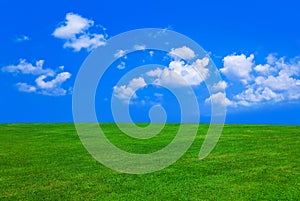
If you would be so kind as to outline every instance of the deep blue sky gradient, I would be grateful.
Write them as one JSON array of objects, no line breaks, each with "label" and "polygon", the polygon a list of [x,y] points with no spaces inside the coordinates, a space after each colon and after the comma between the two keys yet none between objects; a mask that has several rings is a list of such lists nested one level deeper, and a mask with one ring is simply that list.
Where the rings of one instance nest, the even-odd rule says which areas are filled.
[{"label": "deep blue sky gradient", "polygon": [[[164,1],[160,0],[144,1],[72,1],[68,0],[36,1],[17,1],[1,0],[0,5],[0,18],[2,28],[0,30],[0,68],[17,63],[22,58],[32,63],[41,59],[45,60],[44,67],[55,69],[64,64],[66,71],[71,72],[72,77],[62,85],[66,88],[72,87],[79,69],[82,63],[89,53],[85,49],[75,53],[72,49],[63,49],[63,41],[52,36],[53,32],[65,18],[66,14],[70,12],[78,14],[85,18],[94,20],[95,24],[100,24],[105,27],[109,38],[123,32],[140,28],[167,28],[186,35],[198,43],[207,51],[211,53],[211,57],[219,69],[224,66],[222,60],[225,56],[235,53],[248,55],[254,54],[256,63],[263,63],[268,54],[275,53],[280,57],[291,59],[300,55],[300,1],[260,1],[256,0],[246,1],[231,0],[227,1],[219,1],[215,0],[207,1]],[[32,93],[19,92],[14,83],[22,81],[35,81],[30,76],[19,78],[21,76],[0,71],[0,123],[25,122],[72,122],[72,95],[68,94],[64,96],[48,96]],[[233,123],[300,124],[300,99],[293,102],[263,105],[247,108],[229,109],[226,122]],[[29,36],[30,40],[18,43],[16,39],[23,35]],[[203,121],[209,121],[209,116],[203,116]],[[141,115],[140,121],[148,120]],[[107,116],[106,121],[112,121]]]}]

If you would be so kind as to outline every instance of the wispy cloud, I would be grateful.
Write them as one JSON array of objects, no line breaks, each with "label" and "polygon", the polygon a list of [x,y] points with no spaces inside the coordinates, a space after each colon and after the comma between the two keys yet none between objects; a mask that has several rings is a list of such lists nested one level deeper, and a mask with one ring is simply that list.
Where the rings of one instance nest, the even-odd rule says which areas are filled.
[{"label": "wispy cloud", "polygon": [[[55,37],[61,39],[65,41],[64,46],[64,48],[71,48],[75,51],[79,51],[82,49],[86,49],[86,50],[90,51],[100,46],[104,46],[106,43],[106,35],[103,33],[91,33],[91,29],[99,26],[94,25],[94,21],[83,17],[77,14],[71,13],[67,13],[66,16],[65,21],[63,22],[54,30],[53,35]],[[105,31],[103,29],[103,27],[101,31]]]},{"label": "wispy cloud", "polygon": [[126,56],[127,50],[124,50],[120,49],[119,51],[118,49],[114,55],[115,58],[119,58],[124,57],[126,60],[127,57]]},{"label": "wispy cloud", "polygon": [[30,40],[29,36],[23,35],[19,35],[21,36],[18,36],[13,40],[18,43],[26,41],[29,41]]},{"label": "wispy cloud", "polygon": [[[71,73],[67,72],[57,72],[49,68],[43,68],[44,60],[39,60],[34,64],[28,63],[25,59],[21,59],[18,64],[14,65],[9,65],[1,68],[1,71],[14,74],[19,75],[18,78],[24,74],[31,75],[36,78],[34,84],[30,84],[26,82],[20,82],[16,83],[16,87],[17,87],[19,91],[23,92],[40,94],[52,96],[63,96],[67,94],[67,90],[62,88],[61,85],[67,80],[71,77]],[[61,71],[65,68],[61,65],[58,69]],[[48,81],[44,80],[48,79]]]},{"label": "wispy cloud", "polygon": [[38,75],[42,74],[53,75],[54,73],[54,71],[53,70],[48,68],[46,69],[43,68],[44,62],[44,60],[40,60],[36,62],[35,63],[35,64],[28,63],[25,59],[20,59],[18,64],[14,65],[10,65],[6,66],[1,69],[3,72],[16,73],[27,74]]},{"label": "wispy cloud", "polygon": [[146,48],[146,46],[144,45],[135,45],[134,48],[136,50],[145,50]]}]

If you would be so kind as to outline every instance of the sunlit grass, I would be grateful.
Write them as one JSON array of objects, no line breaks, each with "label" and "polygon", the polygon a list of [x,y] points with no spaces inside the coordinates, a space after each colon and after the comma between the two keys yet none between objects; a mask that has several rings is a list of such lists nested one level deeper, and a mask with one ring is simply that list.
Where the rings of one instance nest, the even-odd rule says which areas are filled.
[{"label": "sunlit grass", "polygon": [[[142,175],[132,175],[119,173],[109,169],[95,161],[88,153],[81,143],[72,124],[1,124],[0,129],[0,200],[89,200],[93,199],[100,200],[297,200],[300,196],[300,127],[294,126],[244,125],[225,125],[223,133],[217,146],[209,156],[201,161],[197,159],[208,125],[200,125],[195,141],[186,154],[174,164],[163,170],[153,173]],[[122,134],[114,124],[101,124],[103,129],[111,141],[119,147],[130,152],[141,153],[149,153],[162,148],[172,140],[178,129],[179,124],[167,124],[163,131],[152,139],[144,141],[132,139]]]}]

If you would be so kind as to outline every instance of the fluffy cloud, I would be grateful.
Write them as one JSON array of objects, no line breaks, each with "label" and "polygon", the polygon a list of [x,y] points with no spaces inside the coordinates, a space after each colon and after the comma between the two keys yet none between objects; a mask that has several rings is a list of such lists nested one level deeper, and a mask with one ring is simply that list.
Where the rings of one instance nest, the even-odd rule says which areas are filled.
[{"label": "fluffy cloud", "polygon": [[213,94],[208,98],[205,100],[205,103],[213,103],[219,105],[230,106],[234,106],[235,104],[235,103],[231,101],[227,98],[225,93],[221,92],[219,92],[214,94]]},{"label": "fluffy cloud", "polygon": [[164,85],[166,85],[176,87],[184,86],[189,85],[198,85],[206,79],[209,74],[209,70],[205,67],[209,64],[209,59],[205,57],[205,58],[201,59],[197,59],[196,61],[191,64],[185,64],[184,61],[171,61],[168,68],[163,68],[165,69],[158,68],[154,70],[147,72],[146,75],[150,77],[154,78],[153,84]]},{"label": "fluffy cloud", "polygon": [[253,104],[254,103],[259,103],[265,101],[273,101],[278,102],[283,100],[284,98],[282,94],[278,94],[271,90],[270,88],[266,87],[260,87],[256,89],[250,87],[250,88],[247,89],[240,94],[239,94],[234,97],[238,100],[237,104],[242,104],[246,106],[249,106]]},{"label": "fluffy cloud", "polygon": [[247,56],[243,54],[239,55],[234,55],[231,55],[224,57],[223,61],[224,65],[225,66],[219,70],[230,79],[234,78],[238,78],[242,82],[245,84],[251,79],[250,73],[251,73],[253,65],[254,65],[253,58],[254,60],[254,56],[252,53],[249,57],[245,57]]},{"label": "fluffy cloud", "polygon": [[[62,96],[67,94],[67,90],[63,89],[61,85],[72,76],[69,72],[64,72],[58,73],[53,70],[49,68],[43,69],[44,60],[37,61],[34,65],[25,61],[23,58],[17,65],[11,65],[4,67],[1,69],[3,72],[14,73],[20,75],[29,74],[33,76],[39,76],[35,80],[35,84],[33,85],[29,84],[25,82],[18,82],[16,85],[19,91],[30,93],[35,93],[52,96]],[[48,79],[53,77],[53,80],[45,81],[46,77]],[[64,68],[63,65],[59,67],[61,72]]]},{"label": "fluffy cloud", "polygon": [[140,77],[139,78],[135,78],[130,81],[128,85],[115,86],[113,89],[114,91],[114,96],[118,98],[119,99],[123,100],[125,103],[129,103],[131,97],[136,98],[137,98],[135,91],[147,85],[144,79],[145,78]]},{"label": "fluffy cloud", "polygon": [[104,35],[100,34],[91,34],[87,35],[82,35],[77,38],[74,40],[67,40],[64,45],[64,48],[73,48],[75,52],[76,51],[80,51],[83,48],[88,49],[86,50],[90,51],[100,46],[102,46],[106,44],[106,39],[105,41]]},{"label": "fluffy cloud", "polygon": [[75,37],[77,34],[82,33],[88,29],[90,27],[94,25],[94,21],[84,18],[79,15],[71,13],[67,13],[66,16],[66,18],[64,24],[63,24],[54,30],[53,35],[58,38],[67,39]]},{"label": "fluffy cloud", "polygon": [[212,86],[211,88],[214,92],[215,91],[225,90],[228,86],[227,82],[226,82],[222,80],[223,81],[220,81]]},{"label": "fluffy cloud", "polygon": [[172,48],[170,52],[168,53],[173,57],[178,57],[184,59],[193,59],[195,56],[195,54],[193,50],[186,46],[182,46],[184,47],[176,48]]},{"label": "fluffy cloud", "polygon": [[102,46],[106,44],[106,39],[104,34],[90,33],[90,29],[94,27],[94,22],[95,21],[84,18],[77,14],[72,13],[68,13],[67,12],[65,21],[58,27],[54,30],[53,35],[53,36],[57,38],[62,39],[65,41],[64,46],[64,48],[73,48],[75,52],[76,51],[79,51],[84,48],[90,51],[100,46]]}]

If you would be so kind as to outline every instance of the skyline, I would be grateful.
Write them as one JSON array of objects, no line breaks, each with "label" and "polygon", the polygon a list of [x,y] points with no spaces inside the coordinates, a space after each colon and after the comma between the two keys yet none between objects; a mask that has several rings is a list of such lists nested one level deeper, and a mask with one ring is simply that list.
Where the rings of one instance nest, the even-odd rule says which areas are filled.
[{"label": "skyline", "polygon": [[[177,58],[176,54],[185,59],[196,58],[194,50],[188,46],[172,47],[167,54],[150,50],[142,44],[137,44],[134,48],[140,52],[127,54],[127,50],[121,49],[114,54],[116,61],[101,82],[106,88],[101,91],[106,96],[96,95],[96,107],[101,108],[96,113],[105,121],[113,121],[109,110],[108,99],[112,96],[130,105],[134,120],[139,122],[148,120],[148,109],[157,104],[164,106],[169,113],[170,122],[177,121],[180,114],[172,109],[178,105],[170,93],[162,89],[147,86],[147,84],[164,83],[177,87],[183,84],[171,76],[173,72],[183,75],[185,81],[191,85],[196,92],[200,104],[201,122],[209,122],[209,106],[211,100],[220,101],[227,106],[226,123],[300,124],[299,113],[300,109],[300,36],[299,15],[296,10],[300,8],[300,3],[283,4],[271,2],[251,1],[252,5],[232,0],[230,5],[220,1],[184,3],[182,10],[190,10],[186,15],[175,16],[181,9],[163,2],[158,6],[153,2],[137,9],[131,8],[136,2],[127,3],[119,2],[120,6],[115,7],[112,2],[92,3],[88,6],[83,2],[77,2],[71,5],[66,1],[41,4],[33,1],[17,2],[21,7],[14,7],[13,2],[1,2],[0,14],[5,28],[0,33],[1,37],[0,86],[1,123],[28,122],[72,122],[72,91],[76,76],[82,64],[88,55],[99,47],[104,47],[111,38],[124,32],[136,29],[154,27],[181,33],[192,39],[203,47],[218,69],[223,80],[217,83],[213,88],[227,91],[208,95],[203,85],[208,73],[205,68],[208,62],[205,57],[189,64]],[[116,84],[122,75],[138,66],[148,63],[159,63],[164,66],[147,72],[146,75],[134,77],[121,85]],[[201,67],[203,77],[199,77],[192,69],[195,66]],[[100,7],[106,7],[104,12],[96,12]],[[200,13],[195,13],[196,8],[202,8]],[[130,14],[121,9],[122,5]],[[214,10],[216,15],[208,15]],[[10,14],[13,9],[16,15]],[[151,83],[146,81],[152,77]],[[30,14],[25,16],[25,11]],[[108,11],[113,11],[114,16]],[[155,10],[155,16],[151,11]]]}]

